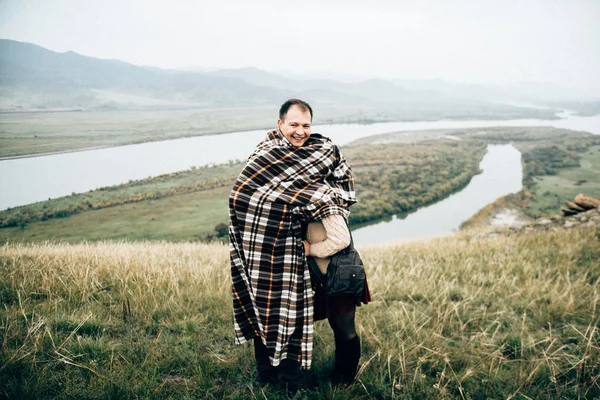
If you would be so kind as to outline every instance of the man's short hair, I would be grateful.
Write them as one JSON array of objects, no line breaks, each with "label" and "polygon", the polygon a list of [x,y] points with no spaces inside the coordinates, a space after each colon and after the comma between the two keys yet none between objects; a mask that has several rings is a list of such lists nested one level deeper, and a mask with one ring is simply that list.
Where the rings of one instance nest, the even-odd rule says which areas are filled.
[{"label": "man's short hair", "polygon": [[302,112],[308,111],[311,116],[311,122],[313,117],[313,112],[311,106],[306,102],[302,100],[293,98],[295,99],[290,99],[281,105],[279,112],[279,120],[284,121],[287,113],[290,107],[294,106],[298,106]]}]

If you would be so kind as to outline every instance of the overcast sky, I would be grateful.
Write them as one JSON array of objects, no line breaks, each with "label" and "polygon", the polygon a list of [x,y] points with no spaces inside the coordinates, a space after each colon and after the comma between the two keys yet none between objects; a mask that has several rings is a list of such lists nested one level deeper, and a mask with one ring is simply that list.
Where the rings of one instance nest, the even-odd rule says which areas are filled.
[{"label": "overcast sky", "polygon": [[521,81],[543,81],[581,89],[600,88],[600,0],[512,0],[490,1],[484,0],[446,1],[326,0],[284,1],[257,0],[251,1],[154,1],[0,0],[0,37],[34,43],[55,51],[73,51],[94,57],[118,59],[136,64],[172,68],[195,66],[233,68],[252,66],[272,71],[284,70],[294,72],[328,71],[365,77],[404,78],[439,78],[453,82],[496,84]]}]

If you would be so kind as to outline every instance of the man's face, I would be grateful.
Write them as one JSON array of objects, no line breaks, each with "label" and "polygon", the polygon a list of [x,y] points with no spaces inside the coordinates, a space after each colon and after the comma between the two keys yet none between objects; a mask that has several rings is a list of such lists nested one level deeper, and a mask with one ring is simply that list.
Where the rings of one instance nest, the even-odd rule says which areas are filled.
[{"label": "man's face", "polygon": [[286,138],[296,147],[301,147],[308,139],[311,133],[311,115],[307,109],[304,113],[298,106],[294,105],[289,108],[284,120],[278,119],[278,127]]}]

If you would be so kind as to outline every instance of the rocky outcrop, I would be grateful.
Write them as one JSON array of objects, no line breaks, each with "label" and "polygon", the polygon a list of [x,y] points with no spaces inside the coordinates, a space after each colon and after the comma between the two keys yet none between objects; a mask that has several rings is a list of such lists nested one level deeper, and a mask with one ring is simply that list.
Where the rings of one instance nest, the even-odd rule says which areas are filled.
[{"label": "rocky outcrop", "polygon": [[543,228],[547,229],[550,228],[571,228],[577,226],[600,226],[600,207],[587,210],[581,211],[574,215],[570,215],[543,217],[530,224],[525,225],[523,229],[527,231]]},{"label": "rocky outcrop", "polygon": [[[581,226],[595,226],[600,228],[600,207],[597,207],[577,212],[578,213],[570,215],[563,215],[545,216],[531,222],[521,225],[512,225],[507,227],[495,228],[476,235],[473,239],[485,238],[508,235],[516,233],[528,233],[538,231],[556,231],[560,229],[569,229]],[[580,202],[573,202],[579,206]]]},{"label": "rocky outcrop", "polygon": [[565,202],[566,207],[561,207],[561,213],[565,216],[575,215],[584,212],[588,210],[596,209],[600,207],[600,200],[594,198],[583,194],[578,194],[575,198],[573,202],[569,201]]}]

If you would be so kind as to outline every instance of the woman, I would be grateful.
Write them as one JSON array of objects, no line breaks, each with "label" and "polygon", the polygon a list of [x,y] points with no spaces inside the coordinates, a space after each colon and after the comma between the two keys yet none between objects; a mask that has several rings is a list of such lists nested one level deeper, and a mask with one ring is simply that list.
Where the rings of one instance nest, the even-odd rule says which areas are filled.
[{"label": "woman", "polygon": [[[350,384],[354,379],[360,357],[360,339],[356,332],[354,323],[356,306],[362,303],[368,304],[371,299],[366,279],[362,297],[341,296],[337,297],[328,297],[321,285],[313,284],[315,290],[314,303],[315,312],[314,317],[315,322],[326,318],[334,333],[335,343],[335,364],[331,377],[334,384]],[[325,275],[332,255],[348,247],[352,241],[346,220],[340,215],[332,215],[324,218],[320,221],[310,222],[307,227],[307,234],[309,262],[315,262],[321,273]]]},{"label": "woman", "polygon": [[303,239],[304,233],[302,227],[309,221],[318,221],[337,214],[347,220],[349,206],[356,202],[353,173],[337,147],[329,139],[317,134],[311,134],[312,110],[308,104],[300,100],[292,99],[281,105],[277,130],[269,132],[250,157],[235,183],[229,199],[229,229],[234,317],[234,326],[237,344],[253,339],[257,364],[257,379],[264,382],[277,378],[290,384],[299,378],[299,369],[309,369],[311,364],[314,314],[313,295]]}]

